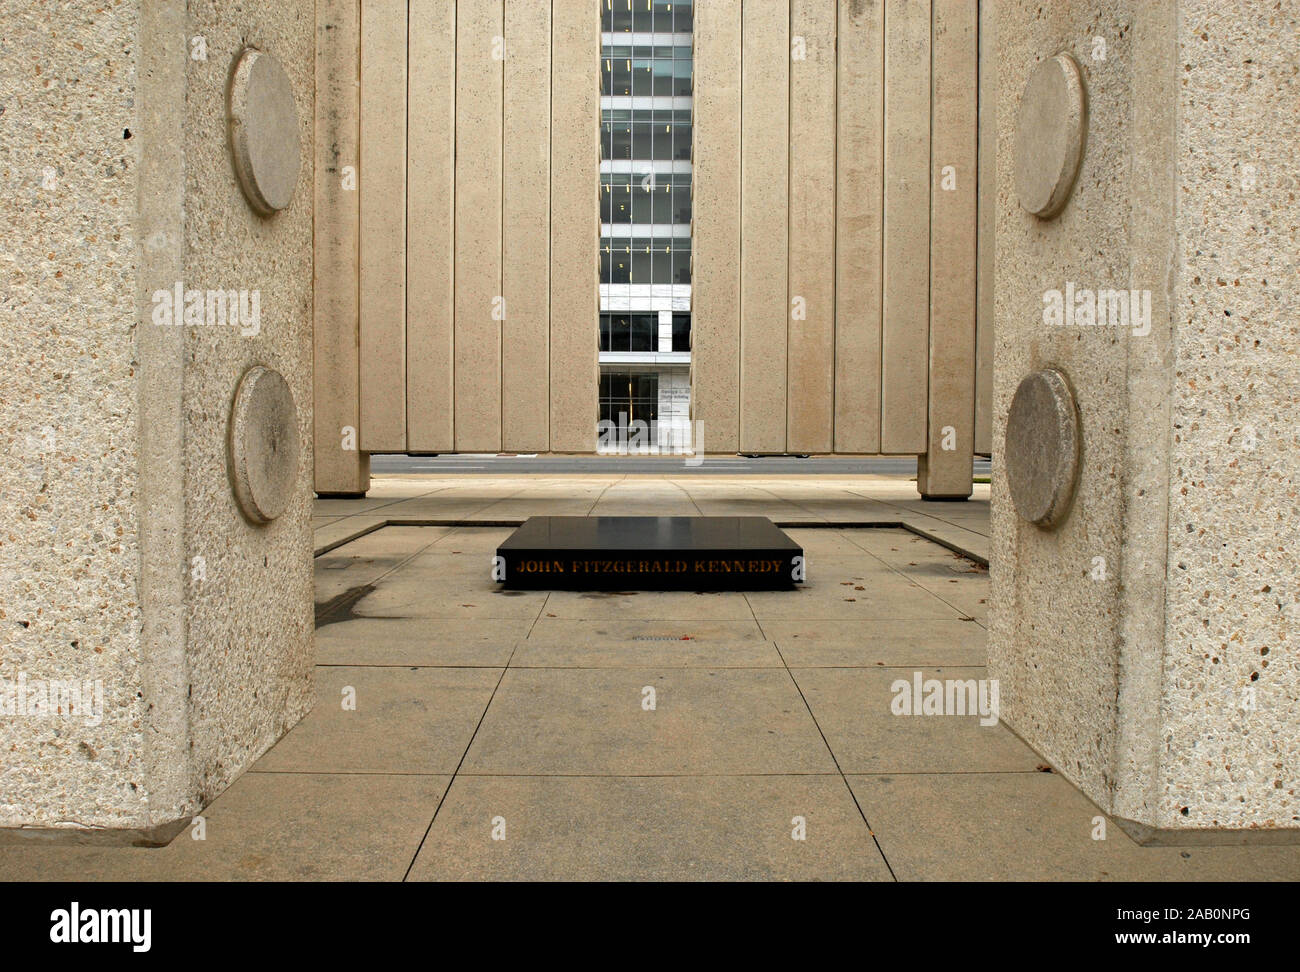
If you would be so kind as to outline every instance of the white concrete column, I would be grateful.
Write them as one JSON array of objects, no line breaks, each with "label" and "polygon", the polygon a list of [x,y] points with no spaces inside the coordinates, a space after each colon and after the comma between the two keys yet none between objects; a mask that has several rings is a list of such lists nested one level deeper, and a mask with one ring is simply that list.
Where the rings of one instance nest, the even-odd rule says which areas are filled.
[{"label": "white concrete column", "polygon": [[315,491],[326,496],[363,496],[370,486],[369,455],[360,448],[361,423],[358,265],[359,249],[359,128],[360,94],[357,80],[360,58],[360,0],[322,0],[317,4],[315,154],[315,283],[313,309],[314,405],[313,447]]},{"label": "white concrete column", "polygon": [[[0,516],[0,794],[0,837],[137,842],[167,841],[291,727],[313,704],[311,536],[313,121],[316,16],[311,0],[262,6],[188,5],[182,0],[130,0],[105,11],[70,6],[6,17],[7,41],[39,58],[39,72],[25,68],[5,102],[15,187],[0,202],[16,269],[0,349],[12,365],[0,375],[0,423],[11,455]],[[233,158],[252,159],[244,171],[263,200],[286,205],[263,216],[248,203],[232,168]],[[255,467],[249,515],[242,512],[230,485],[249,464],[230,469],[228,451]],[[257,365],[283,377],[261,383],[253,401],[232,409],[244,376]],[[227,83],[237,95],[239,137],[257,143],[251,153],[231,152]],[[256,38],[262,67],[230,81],[249,38]],[[289,86],[297,117],[269,92]],[[261,433],[274,433],[275,453],[268,457]]]},{"label": "white concrete column", "polygon": [[[1296,10],[1198,0],[1063,1],[1048,8],[1029,0],[998,3],[996,48],[982,52],[997,70],[997,204],[991,673],[1001,681],[1002,719],[1138,839],[1157,842],[1291,841],[1300,838],[1297,768],[1300,749],[1300,669],[1287,658],[1300,613],[1294,556],[1300,536],[1294,511],[1298,437],[1292,417],[1300,404],[1300,359],[1295,350],[1294,226],[1300,225],[1300,203],[1289,187],[1300,126],[1290,95],[1300,22]],[[1048,407],[1050,395],[1012,405],[1025,378],[1047,368],[1064,375],[1078,411]],[[1050,526],[1031,522],[1032,500],[1054,494],[1071,498]],[[1035,216],[1023,206],[1048,200],[1063,190],[1057,215]],[[1076,180],[1062,163],[1072,143],[1085,146]],[[1086,115],[1069,95],[1075,70],[1086,93]],[[1077,454],[1060,448],[1074,423],[1081,439]],[[1086,117],[1084,141],[1071,121]],[[1077,485],[1066,473],[1077,459]]]}]

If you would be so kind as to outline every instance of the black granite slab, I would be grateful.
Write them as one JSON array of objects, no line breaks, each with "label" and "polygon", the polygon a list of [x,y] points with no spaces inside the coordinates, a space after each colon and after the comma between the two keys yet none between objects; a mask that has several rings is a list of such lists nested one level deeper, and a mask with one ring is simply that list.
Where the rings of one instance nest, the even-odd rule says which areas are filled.
[{"label": "black granite slab", "polygon": [[530,518],[498,547],[493,578],[507,588],[593,590],[743,590],[792,588],[803,579],[803,549],[764,516],[702,516],[623,517],[541,516]]}]

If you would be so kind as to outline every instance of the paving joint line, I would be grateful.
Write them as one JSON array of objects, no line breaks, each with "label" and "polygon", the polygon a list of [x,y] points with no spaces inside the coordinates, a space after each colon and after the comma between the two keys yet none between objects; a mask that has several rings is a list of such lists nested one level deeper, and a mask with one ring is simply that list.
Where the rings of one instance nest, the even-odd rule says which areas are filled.
[{"label": "paving joint line", "polygon": [[437,816],[449,795],[462,766],[494,700],[510,664],[517,646],[515,646],[501,671],[500,675],[460,758],[435,808],[429,823],[402,877],[402,882],[406,883],[436,821]]},{"label": "paving joint line", "polygon": [[782,660],[787,674],[800,696],[834,764],[837,771],[857,809],[891,877],[895,882],[899,880],[882,848],[876,835],[833,750],[802,689],[777,645],[776,649]]}]

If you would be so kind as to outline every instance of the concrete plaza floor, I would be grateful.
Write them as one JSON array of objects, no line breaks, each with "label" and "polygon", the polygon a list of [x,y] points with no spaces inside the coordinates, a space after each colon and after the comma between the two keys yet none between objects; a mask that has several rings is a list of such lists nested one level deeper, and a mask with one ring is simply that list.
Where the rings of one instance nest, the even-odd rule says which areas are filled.
[{"label": "concrete plaza floor", "polygon": [[[506,480],[459,476],[446,479],[384,478],[365,500],[317,503],[317,708],[204,812],[206,840],[184,832],[166,848],[0,846],[0,880],[19,879],[410,879],[1294,880],[1300,877],[1300,847],[1139,847],[1111,822],[1097,841],[1097,809],[1007,728],[968,716],[898,716],[891,709],[897,679],[984,679],[988,571],[939,543],[987,555],[987,486],[964,504],[922,504],[910,483],[860,478],[841,480],[589,476]],[[798,591],[750,593],[502,592],[489,580],[489,557],[517,520],[536,514],[759,514],[784,524],[809,557],[809,582]]]}]

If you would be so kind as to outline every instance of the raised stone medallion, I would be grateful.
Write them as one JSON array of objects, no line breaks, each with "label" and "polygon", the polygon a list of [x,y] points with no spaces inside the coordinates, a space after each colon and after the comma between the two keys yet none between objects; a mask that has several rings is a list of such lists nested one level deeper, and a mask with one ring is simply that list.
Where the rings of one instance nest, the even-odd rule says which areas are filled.
[{"label": "raised stone medallion", "polygon": [[1016,189],[1020,204],[1027,212],[1044,219],[1053,218],[1064,208],[1075,182],[1084,153],[1087,129],[1087,98],[1080,67],[1070,54],[1063,52],[1040,63],[1030,76],[1022,96],[1018,113],[1015,164]]},{"label": "raised stone medallion", "polygon": [[300,169],[299,117],[291,83],[283,68],[273,56],[253,48],[246,48],[240,55],[232,74],[228,91],[227,113],[233,165],[242,190],[250,205],[263,216],[288,207],[295,189]]},{"label": "raised stone medallion", "polygon": [[1005,457],[1008,483],[1014,507],[1023,519],[1045,528],[1055,527],[1065,518],[1073,497],[1078,473],[1080,438],[1078,413],[1072,392],[1064,375],[1054,369],[1044,369],[1026,376],[1019,385],[1012,399],[1006,426]]},{"label": "raised stone medallion", "polygon": [[297,479],[299,451],[297,409],[289,385],[280,373],[258,365],[249,369],[241,380],[236,393],[229,425],[229,455],[231,478],[234,494],[242,512],[252,523],[267,523],[283,513],[291,499]]}]

